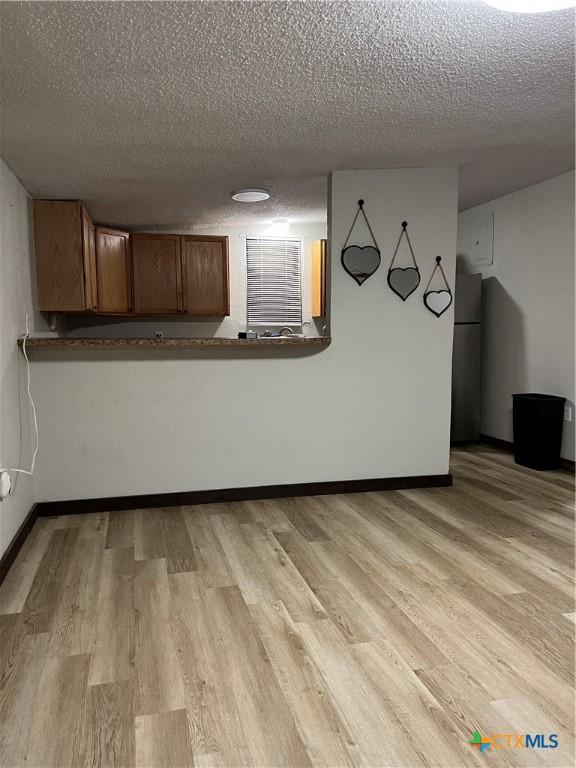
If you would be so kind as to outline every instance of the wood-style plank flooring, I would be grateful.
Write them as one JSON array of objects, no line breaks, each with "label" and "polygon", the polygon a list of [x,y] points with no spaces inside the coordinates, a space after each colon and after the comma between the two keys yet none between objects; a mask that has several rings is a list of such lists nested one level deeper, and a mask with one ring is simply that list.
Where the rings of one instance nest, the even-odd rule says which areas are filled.
[{"label": "wood-style plank flooring", "polygon": [[[0,590],[0,766],[199,766],[366,766],[395,768],[425,766],[572,766],[574,726],[574,477],[564,472],[537,473],[514,465],[510,456],[483,446],[453,452],[454,488],[318,497],[46,518],[38,520]],[[473,733],[559,734],[558,749],[478,750],[467,743]]]}]

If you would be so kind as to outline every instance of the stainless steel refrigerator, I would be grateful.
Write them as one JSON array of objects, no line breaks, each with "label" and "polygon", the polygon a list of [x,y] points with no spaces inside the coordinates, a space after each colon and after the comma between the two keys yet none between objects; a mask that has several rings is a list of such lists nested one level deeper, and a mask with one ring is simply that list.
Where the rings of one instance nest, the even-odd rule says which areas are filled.
[{"label": "stainless steel refrigerator", "polygon": [[452,396],[451,441],[455,443],[478,440],[480,436],[481,376],[482,282],[482,274],[457,274],[455,286],[455,320],[452,371]]}]

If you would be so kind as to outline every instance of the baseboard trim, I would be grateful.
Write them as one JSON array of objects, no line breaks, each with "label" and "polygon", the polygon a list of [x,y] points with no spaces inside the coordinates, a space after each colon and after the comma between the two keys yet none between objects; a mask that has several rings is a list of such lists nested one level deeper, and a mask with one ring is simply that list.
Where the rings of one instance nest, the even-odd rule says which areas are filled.
[{"label": "baseboard trim", "polygon": [[[485,443],[509,452],[514,452],[514,446],[512,442],[499,438],[483,434],[480,437],[481,442]],[[561,468],[573,473],[575,473],[576,466],[575,462],[567,459],[561,458],[560,463]]]},{"label": "baseboard trim", "polygon": [[292,497],[324,495],[451,486],[453,482],[451,473],[441,475],[415,476],[357,480],[318,482],[209,490],[85,499],[38,503],[38,515],[43,517],[70,514],[80,514],[107,511],[118,511],[135,509],[256,500]]},{"label": "baseboard trim", "polygon": [[499,438],[484,434],[480,434],[480,441],[487,444],[501,449],[508,452],[513,452],[514,448],[513,443],[509,441]]},{"label": "baseboard trim", "polygon": [[9,570],[33,527],[35,522],[39,515],[39,504],[34,504],[30,510],[4,553],[0,559],[0,585],[3,582]]}]

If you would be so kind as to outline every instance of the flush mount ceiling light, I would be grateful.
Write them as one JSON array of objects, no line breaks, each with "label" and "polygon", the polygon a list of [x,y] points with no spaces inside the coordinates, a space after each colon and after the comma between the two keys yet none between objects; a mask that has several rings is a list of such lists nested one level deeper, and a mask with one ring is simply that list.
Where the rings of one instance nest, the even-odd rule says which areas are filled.
[{"label": "flush mount ceiling light", "polygon": [[559,10],[575,6],[576,0],[484,0],[487,4],[497,9],[515,13],[541,13]]},{"label": "flush mount ceiling light", "polygon": [[241,189],[232,193],[232,199],[241,202],[260,202],[270,198],[270,193],[268,190],[259,188],[252,188],[248,189]]}]

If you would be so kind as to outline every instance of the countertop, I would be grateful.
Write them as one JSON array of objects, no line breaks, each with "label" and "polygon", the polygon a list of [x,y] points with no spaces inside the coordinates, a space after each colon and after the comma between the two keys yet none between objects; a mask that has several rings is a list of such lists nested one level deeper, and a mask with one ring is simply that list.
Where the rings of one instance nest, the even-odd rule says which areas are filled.
[{"label": "countertop", "polygon": [[[238,348],[259,349],[288,347],[291,348],[318,348],[325,347],[330,344],[330,337],[282,337],[247,339],[212,337],[213,338],[142,338],[138,337],[120,338],[34,337],[26,339],[26,350],[73,350],[77,349],[90,350],[139,349],[193,349],[205,347],[210,348]],[[19,338],[17,344],[21,347],[24,339]]]}]

